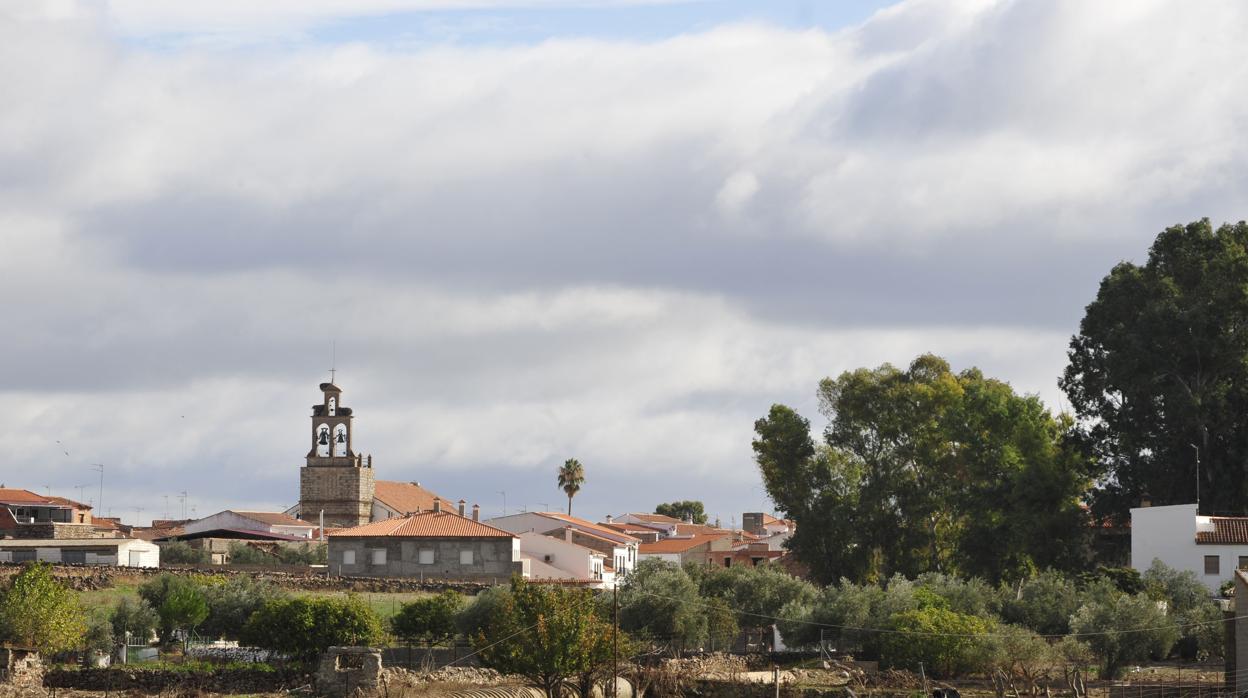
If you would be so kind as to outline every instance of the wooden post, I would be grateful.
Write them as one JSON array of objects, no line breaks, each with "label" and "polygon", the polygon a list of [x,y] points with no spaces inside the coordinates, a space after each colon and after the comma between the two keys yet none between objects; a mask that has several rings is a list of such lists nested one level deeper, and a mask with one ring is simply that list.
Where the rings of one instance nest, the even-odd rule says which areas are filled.
[{"label": "wooden post", "polygon": [[774,694],[775,698],[780,698],[780,685],[779,670],[778,665],[773,665],[773,672]]}]

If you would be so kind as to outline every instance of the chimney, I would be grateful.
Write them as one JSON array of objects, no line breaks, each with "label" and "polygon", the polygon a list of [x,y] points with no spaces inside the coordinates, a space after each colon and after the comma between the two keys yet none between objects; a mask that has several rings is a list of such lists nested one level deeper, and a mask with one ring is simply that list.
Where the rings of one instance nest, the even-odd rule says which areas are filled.
[{"label": "chimney", "polygon": [[458,514],[461,518],[465,516],[465,510],[466,504],[465,500],[462,499],[458,501]]},{"label": "chimney", "polygon": [[613,518],[612,516],[608,514],[605,518],[605,523],[610,524],[614,523],[613,522]]},{"label": "chimney", "polygon": [[564,539],[568,542],[572,542],[572,537],[573,531],[572,527],[564,527]]},{"label": "chimney", "polygon": [[442,510],[441,502],[440,498],[434,498],[433,505],[433,513],[440,513]]},{"label": "chimney", "polygon": [[1140,508],[1151,508],[1151,497],[1148,493],[1141,494]]},{"label": "chimney", "polygon": [[472,521],[479,521],[479,516],[480,508],[478,504],[474,504],[472,508]]}]

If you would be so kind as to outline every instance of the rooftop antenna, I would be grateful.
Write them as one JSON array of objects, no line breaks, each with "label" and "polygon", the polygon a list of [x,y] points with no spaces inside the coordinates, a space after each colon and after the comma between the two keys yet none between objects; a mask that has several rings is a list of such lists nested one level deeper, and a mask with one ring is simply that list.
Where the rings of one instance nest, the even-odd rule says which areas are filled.
[{"label": "rooftop antenna", "polygon": [[187,519],[187,515],[186,504],[188,495],[186,490],[184,490],[178,495],[181,500],[182,506],[182,519],[185,520]]},{"label": "rooftop antenna", "polygon": [[1200,490],[1200,458],[1199,447],[1194,444],[1188,444],[1195,452],[1195,469],[1196,503],[1197,513],[1199,516]]},{"label": "rooftop antenna", "polygon": [[99,496],[95,510],[103,513],[103,503],[102,498],[104,474],[104,464],[100,463],[95,463],[90,466],[99,472],[100,477],[99,480]]}]

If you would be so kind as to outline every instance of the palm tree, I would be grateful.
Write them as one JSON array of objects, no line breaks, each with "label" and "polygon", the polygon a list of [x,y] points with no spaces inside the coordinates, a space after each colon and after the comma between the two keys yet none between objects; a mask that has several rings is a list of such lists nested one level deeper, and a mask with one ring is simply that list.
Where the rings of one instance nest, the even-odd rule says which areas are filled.
[{"label": "palm tree", "polygon": [[558,485],[568,496],[568,516],[572,514],[572,499],[579,491],[585,479],[583,465],[574,458],[568,460],[560,467],[558,475]]}]

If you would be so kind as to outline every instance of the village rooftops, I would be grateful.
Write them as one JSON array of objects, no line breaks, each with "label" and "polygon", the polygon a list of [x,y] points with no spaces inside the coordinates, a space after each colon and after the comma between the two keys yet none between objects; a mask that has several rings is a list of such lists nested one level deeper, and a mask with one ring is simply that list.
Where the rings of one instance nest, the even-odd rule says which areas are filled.
[{"label": "village rooftops", "polygon": [[683,523],[681,520],[670,516],[658,514],[632,513],[627,515],[642,522],[660,524],[678,524]]},{"label": "village rooftops", "polygon": [[456,513],[427,511],[408,516],[378,521],[352,528],[326,532],[330,538],[361,538],[384,537],[426,538],[516,538],[514,534],[484,523],[460,516]]},{"label": "village rooftops", "polygon": [[639,548],[638,552],[643,555],[650,554],[665,554],[682,553],[702,545],[731,536],[731,532],[724,532],[709,534],[698,534],[687,536],[676,536],[663,539],[653,543],[643,543]]},{"label": "village rooftops", "polygon": [[375,480],[374,500],[400,515],[433,510],[435,500],[440,500],[443,507],[448,509],[452,507],[452,500],[438,495],[414,482]]},{"label": "village rooftops", "polygon": [[1248,517],[1208,517],[1208,523],[1199,522],[1195,536],[1195,542],[1199,545],[1216,545],[1220,544],[1243,545],[1248,544]]},{"label": "village rooftops", "polygon": [[594,534],[613,542],[629,544],[640,543],[638,539],[632,536],[610,528],[590,522],[586,520],[556,512],[532,512],[536,515],[564,523],[584,532]]},{"label": "village rooftops", "polygon": [[[46,506],[61,508],[71,508],[70,500],[59,498],[44,497],[28,490],[12,488],[0,488],[0,504],[13,505],[23,505]],[[85,505],[79,505],[80,508],[85,508]]]},{"label": "village rooftops", "polygon": [[314,524],[293,517],[281,512],[265,512],[234,510],[226,510],[239,516],[253,520],[262,523],[274,526],[290,526],[304,528],[315,528]]}]

